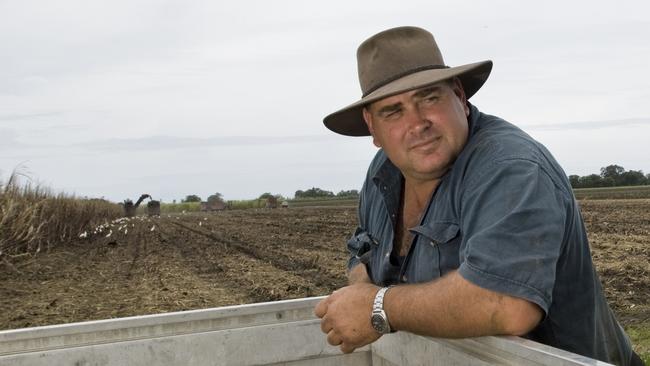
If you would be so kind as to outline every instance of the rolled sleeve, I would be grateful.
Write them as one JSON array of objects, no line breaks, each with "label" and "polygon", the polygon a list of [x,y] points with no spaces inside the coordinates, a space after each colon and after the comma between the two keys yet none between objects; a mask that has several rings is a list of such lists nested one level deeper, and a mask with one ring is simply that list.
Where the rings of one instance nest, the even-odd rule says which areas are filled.
[{"label": "rolled sleeve", "polygon": [[373,244],[374,244],[372,239],[366,231],[359,226],[356,230],[354,235],[347,242],[347,249],[349,253],[348,268],[349,271],[355,266],[363,261],[363,257],[369,253],[372,249]]},{"label": "rolled sleeve", "polygon": [[528,300],[540,306],[547,315],[551,303],[557,263],[563,244],[566,221],[566,198],[549,177],[535,162],[522,159],[510,159],[495,163],[469,183],[462,200],[462,211],[461,230],[464,236],[460,251],[461,261],[459,273],[467,280],[481,287],[497,292]]}]

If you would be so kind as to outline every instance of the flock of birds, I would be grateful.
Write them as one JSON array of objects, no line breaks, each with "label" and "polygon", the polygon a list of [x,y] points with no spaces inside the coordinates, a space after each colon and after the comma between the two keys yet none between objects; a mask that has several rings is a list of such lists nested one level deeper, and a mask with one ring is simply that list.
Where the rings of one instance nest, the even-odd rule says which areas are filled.
[{"label": "flock of birds", "polygon": [[[79,234],[79,238],[84,239],[88,238],[91,236],[103,235],[107,238],[113,236],[113,230],[116,226],[116,231],[125,235],[128,233],[129,227],[134,228],[135,226],[134,220],[145,221],[150,221],[149,217],[141,216],[136,216],[134,217],[124,217],[116,219],[110,222],[107,222],[96,227],[91,231],[85,231]],[[152,232],[156,230],[156,225],[154,224],[148,229]],[[198,222],[198,226],[202,226],[203,221],[209,218],[204,217],[203,220]],[[173,216],[169,215],[167,216],[170,218]],[[185,214],[184,210],[181,214]]]}]

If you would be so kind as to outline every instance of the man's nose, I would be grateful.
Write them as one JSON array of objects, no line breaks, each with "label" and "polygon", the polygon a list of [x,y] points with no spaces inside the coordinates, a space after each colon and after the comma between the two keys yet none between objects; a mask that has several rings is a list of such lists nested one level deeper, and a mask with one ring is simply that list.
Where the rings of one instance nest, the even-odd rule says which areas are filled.
[{"label": "man's nose", "polygon": [[432,123],[425,112],[422,108],[414,107],[409,114],[409,126],[411,130],[414,134],[418,134],[427,130],[431,127]]}]

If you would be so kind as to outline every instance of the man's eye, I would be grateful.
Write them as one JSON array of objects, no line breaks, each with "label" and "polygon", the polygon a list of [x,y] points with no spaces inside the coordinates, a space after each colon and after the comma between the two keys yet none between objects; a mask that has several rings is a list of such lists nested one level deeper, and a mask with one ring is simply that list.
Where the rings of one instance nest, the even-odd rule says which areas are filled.
[{"label": "man's eye", "polygon": [[430,95],[424,98],[424,100],[425,102],[430,103],[436,102],[438,100],[438,96],[436,95]]},{"label": "man's eye", "polygon": [[397,118],[400,114],[401,111],[397,110],[389,112],[386,114],[386,118]]},{"label": "man's eye", "polygon": [[387,112],[384,117],[387,118],[396,118],[401,112],[401,110],[392,110],[394,111]]}]

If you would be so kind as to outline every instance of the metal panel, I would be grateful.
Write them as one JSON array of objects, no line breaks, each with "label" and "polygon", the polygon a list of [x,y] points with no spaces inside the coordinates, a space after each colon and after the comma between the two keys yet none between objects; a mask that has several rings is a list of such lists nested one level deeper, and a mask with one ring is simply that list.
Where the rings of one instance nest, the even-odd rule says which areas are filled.
[{"label": "metal panel", "polygon": [[445,339],[425,337],[405,332],[399,332],[392,334],[386,335],[370,346],[374,361],[376,357],[386,360],[389,364],[404,365],[487,365],[576,366],[604,366],[609,364],[525,339],[517,337],[486,337],[459,339]]},{"label": "metal panel", "polygon": [[[244,366],[253,365],[281,364],[301,360],[306,362],[299,364],[347,364],[351,366],[365,366],[370,356],[354,357],[343,357],[337,349],[328,345],[320,332],[319,322],[315,320],[294,322],[180,335],[101,344],[97,344],[8,355],[0,357],[0,364],[13,366],[84,365],[106,366],[113,365],[158,365],[162,366],[183,365],[240,365]],[[359,353],[369,354],[369,347],[359,349]],[[335,356],[340,357],[339,362],[328,358]],[[316,357],[323,360],[315,361]]]},{"label": "metal panel", "polygon": [[76,323],[3,331],[0,332],[0,356],[17,352],[24,352],[53,349],[143,339],[148,339],[178,335],[257,326],[268,324],[275,324],[314,319],[313,308],[321,298],[302,299],[233,306],[209,309],[141,316]]},{"label": "metal panel", "polygon": [[435,339],[402,332],[386,335],[372,345],[364,347],[349,355],[342,355],[337,347],[329,346],[320,330],[319,321],[313,314],[313,308],[321,298],[302,299],[117,319],[4,331],[0,332],[0,364],[8,366],[85,365],[107,366],[112,365],[198,365],[289,365],[293,366],[312,365],[388,366],[405,365],[522,365],[601,366],[607,364],[517,337],[486,337],[466,339]]}]

